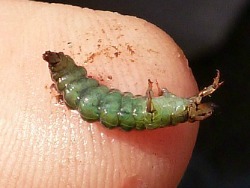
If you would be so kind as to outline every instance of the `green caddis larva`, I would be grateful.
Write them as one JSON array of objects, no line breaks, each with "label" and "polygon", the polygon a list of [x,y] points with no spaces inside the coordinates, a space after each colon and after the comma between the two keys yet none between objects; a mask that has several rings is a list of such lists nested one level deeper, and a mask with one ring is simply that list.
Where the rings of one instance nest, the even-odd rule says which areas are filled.
[{"label": "green caddis larva", "polygon": [[156,97],[153,97],[152,86],[152,82],[148,79],[148,89],[145,96],[135,96],[129,92],[122,93],[121,91],[114,89],[110,89],[106,86],[102,85],[96,80],[92,78],[88,78],[86,69],[84,67],[76,65],[73,59],[62,52],[57,53],[55,52],[46,51],[43,55],[43,59],[48,62],[48,66],[50,70],[52,80],[53,80],[59,93],[68,107],[78,111],[83,119],[89,122],[99,121],[108,128],[120,127],[125,130],[138,129],[136,130],[149,129],[153,129],[175,125],[187,121],[191,122],[203,120],[212,115],[214,106],[213,103],[201,103],[202,98],[213,93],[224,82],[219,82],[220,74],[218,70],[213,83],[198,93],[198,95],[188,98],[181,98],[171,93],[166,89],[160,89],[157,84],[160,96]]}]

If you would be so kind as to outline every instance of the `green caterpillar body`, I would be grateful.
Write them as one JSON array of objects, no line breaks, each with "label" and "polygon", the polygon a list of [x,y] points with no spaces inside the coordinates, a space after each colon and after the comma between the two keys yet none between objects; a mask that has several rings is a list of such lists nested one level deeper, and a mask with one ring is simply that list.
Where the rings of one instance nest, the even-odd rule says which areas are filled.
[{"label": "green caterpillar body", "polygon": [[[134,96],[132,93],[128,92],[123,93],[116,89],[110,89],[106,86],[99,84],[97,80],[87,77],[87,72],[85,68],[81,66],[77,66],[71,57],[65,55],[61,52],[57,53],[48,51],[43,54],[43,59],[49,63],[49,68],[51,73],[51,77],[55,84],[58,91],[63,97],[65,103],[70,108],[78,111],[83,119],[89,122],[99,121],[108,128],[120,127],[125,130],[138,129],[136,130],[148,129],[152,129],[174,125],[182,122],[199,120],[201,119],[196,119],[196,115],[191,114],[194,104],[196,109],[198,105],[194,100],[194,97],[189,99],[185,98],[180,98],[164,89],[162,91],[162,95],[158,97],[153,97],[149,100],[149,96]],[[210,108],[208,113],[212,112]],[[149,106],[152,110],[148,110]]]}]

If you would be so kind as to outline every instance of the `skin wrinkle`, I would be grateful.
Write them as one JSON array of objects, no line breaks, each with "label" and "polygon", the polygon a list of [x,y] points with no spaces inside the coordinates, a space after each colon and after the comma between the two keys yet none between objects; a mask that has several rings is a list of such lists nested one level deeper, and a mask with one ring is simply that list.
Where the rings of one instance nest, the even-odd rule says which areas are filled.
[{"label": "skin wrinkle", "polygon": [[[0,186],[5,187],[9,185],[43,187],[74,186],[93,187],[97,186],[112,187],[125,187],[130,185],[163,187],[169,185],[177,185],[184,171],[190,157],[195,140],[198,126],[187,124],[179,125],[175,127],[149,131],[139,131],[125,132],[118,129],[108,130],[98,123],[91,124],[80,120],[79,114],[73,113],[66,115],[68,110],[63,106],[51,104],[49,90],[44,88],[51,83],[48,69],[41,56],[44,51],[49,50],[63,51],[67,54],[72,54],[79,64],[83,65],[89,54],[97,51],[98,41],[101,35],[103,48],[121,44],[121,53],[118,57],[108,58],[102,53],[93,62],[86,65],[86,69],[97,77],[101,74],[105,78],[111,75],[112,79],[108,81],[104,79],[104,84],[110,85],[123,91],[130,91],[136,94],[145,94],[147,87],[147,79],[158,80],[161,86],[167,86],[172,91],[185,96],[194,94],[197,88],[184,56],[171,38],[159,29],[143,20],[108,12],[95,11],[69,6],[29,2],[29,6],[25,2],[13,1],[3,1],[0,10],[0,19],[5,21],[0,23],[1,35],[0,44],[5,44],[4,48],[0,45],[1,64],[4,74],[0,74],[0,78],[6,91],[13,91],[13,88],[17,88],[19,94],[9,92],[11,97],[5,94],[0,102],[5,108],[5,112],[0,112],[0,118],[4,119],[0,129],[6,131],[6,135],[0,134],[1,152],[0,159],[0,172],[6,174],[1,178]],[[23,136],[27,135],[27,141],[17,139],[17,131],[26,126]],[[126,47],[127,42],[136,53],[130,55]],[[15,79],[7,73],[10,68],[12,75],[18,75],[19,79]],[[116,51],[111,47],[107,51],[112,54]],[[106,36],[102,33],[101,28],[105,28]],[[14,109],[15,101],[18,101],[18,106]],[[15,31],[9,41],[9,34]],[[15,167],[15,174],[9,172]],[[120,26],[121,30],[115,30],[116,26]],[[125,35],[116,40],[121,33]],[[151,48],[158,52],[147,51]],[[138,29],[131,32],[132,27]],[[4,79],[5,74],[9,84]],[[14,176],[19,179],[16,183]],[[19,28],[18,32],[12,28]],[[31,124],[27,126],[27,119]],[[92,34],[86,34],[92,30]],[[16,166],[17,160],[20,166]],[[28,166],[27,162],[34,166]],[[81,53],[78,47],[81,46]],[[33,13],[31,18],[29,13]],[[22,117],[27,117],[26,121]]]},{"label": "skin wrinkle", "polygon": [[[17,166],[15,165],[17,161],[18,160],[6,160],[12,157],[12,153],[10,152],[8,152],[5,158],[5,159],[2,160],[7,162],[5,163],[3,163],[1,169],[7,169],[4,171],[2,171],[3,175],[2,177],[4,177],[2,181],[3,181],[3,183],[7,182],[7,177],[11,176],[9,175],[13,169],[12,168],[10,169],[6,168],[9,166]],[[12,151],[12,152],[16,154],[16,152],[15,147],[14,147],[16,144],[17,139],[17,135],[16,131],[18,130],[12,129],[14,130],[10,130],[11,135],[10,136],[6,135],[7,137],[7,141],[9,140],[8,144],[6,144],[6,146],[4,150],[8,150],[8,149]],[[15,138],[13,139],[8,139],[10,138]],[[5,152],[4,154],[6,154]],[[18,155],[14,155],[16,156]],[[11,165],[12,164],[14,165]]]}]

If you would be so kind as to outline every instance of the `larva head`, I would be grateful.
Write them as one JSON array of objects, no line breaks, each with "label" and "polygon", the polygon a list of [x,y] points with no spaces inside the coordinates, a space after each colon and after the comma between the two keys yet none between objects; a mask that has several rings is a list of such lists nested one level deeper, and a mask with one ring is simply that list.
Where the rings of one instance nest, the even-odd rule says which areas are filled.
[{"label": "larva head", "polygon": [[63,52],[55,53],[57,52],[46,51],[43,55],[43,59],[48,62],[50,71],[53,72],[58,72],[62,70],[66,69],[70,70],[72,66],[74,67],[76,66],[73,60],[69,56],[65,55],[64,54]]},{"label": "larva head", "polygon": [[189,120],[190,122],[199,121],[203,120],[211,116],[213,112],[213,111],[216,106],[214,103],[204,103],[198,104],[192,103],[189,108]]}]

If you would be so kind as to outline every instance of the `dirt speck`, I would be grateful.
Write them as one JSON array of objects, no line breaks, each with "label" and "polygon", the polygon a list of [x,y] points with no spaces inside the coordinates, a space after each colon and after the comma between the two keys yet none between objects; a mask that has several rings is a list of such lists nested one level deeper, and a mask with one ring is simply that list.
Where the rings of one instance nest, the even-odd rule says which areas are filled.
[{"label": "dirt speck", "polygon": [[93,63],[94,59],[96,55],[97,54],[93,53],[87,58],[86,62]]},{"label": "dirt speck", "polygon": [[120,52],[116,52],[114,53],[115,57],[117,57],[122,53]]},{"label": "dirt speck", "polygon": [[146,50],[150,53],[157,53],[158,55],[159,52],[152,49],[148,49]]},{"label": "dirt speck", "polygon": [[125,35],[121,34],[116,37],[118,39],[119,39]]},{"label": "dirt speck", "polygon": [[99,76],[99,79],[98,77],[99,81],[104,81],[103,77],[100,73],[98,76]]},{"label": "dirt speck", "polygon": [[132,56],[135,52],[132,48],[132,46],[128,44],[127,45],[127,49]]}]

